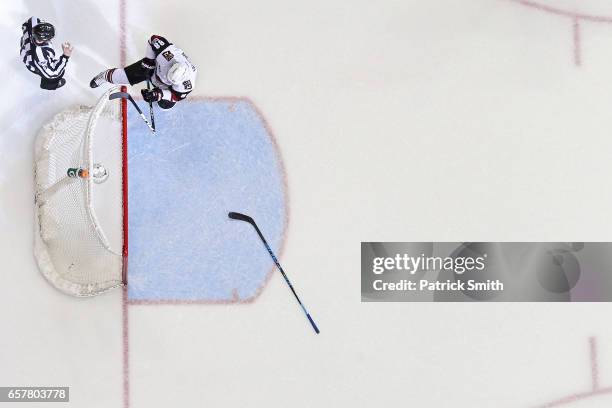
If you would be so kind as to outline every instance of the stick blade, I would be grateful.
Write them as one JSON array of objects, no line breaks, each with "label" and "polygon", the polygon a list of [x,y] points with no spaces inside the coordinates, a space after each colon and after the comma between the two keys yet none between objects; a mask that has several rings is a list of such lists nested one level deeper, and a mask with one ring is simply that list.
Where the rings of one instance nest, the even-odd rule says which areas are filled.
[{"label": "stick blade", "polygon": [[240,213],[236,212],[229,212],[227,216],[231,219],[239,220],[251,223],[255,222],[254,221],[250,216]]},{"label": "stick blade", "polygon": [[129,99],[130,95],[126,92],[117,92],[109,95],[109,100],[120,99]]}]

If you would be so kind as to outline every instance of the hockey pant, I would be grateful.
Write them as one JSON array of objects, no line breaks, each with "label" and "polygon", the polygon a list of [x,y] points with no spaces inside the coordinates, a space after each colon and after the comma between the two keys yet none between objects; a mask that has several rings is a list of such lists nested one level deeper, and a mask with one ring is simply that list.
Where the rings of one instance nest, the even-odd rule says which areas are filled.
[{"label": "hockey pant", "polygon": [[[126,80],[131,85],[137,84],[151,79],[153,71],[145,68],[142,65],[142,59],[122,69],[116,69],[112,75],[113,83],[125,83]],[[163,99],[157,102],[159,107],[163,109],[170,109],[176,104],[174,102]]]}]

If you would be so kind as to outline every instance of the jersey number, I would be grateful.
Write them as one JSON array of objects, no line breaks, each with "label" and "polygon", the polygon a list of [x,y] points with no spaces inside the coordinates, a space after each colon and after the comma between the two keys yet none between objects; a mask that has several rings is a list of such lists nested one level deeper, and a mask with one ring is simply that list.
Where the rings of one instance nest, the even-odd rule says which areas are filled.
[{"label": "jersey number", "polygon": [[188,80],[183,82],[183,85],[186,90],[190,90],[192,89],[192,85],[190,80]]},{"label": "jersey number", "polygon": [[153,47],[157,49],[158,49],[164,46],[165,45],[164,41],[160,40],[159,38],[155,38],[152,43]]}]

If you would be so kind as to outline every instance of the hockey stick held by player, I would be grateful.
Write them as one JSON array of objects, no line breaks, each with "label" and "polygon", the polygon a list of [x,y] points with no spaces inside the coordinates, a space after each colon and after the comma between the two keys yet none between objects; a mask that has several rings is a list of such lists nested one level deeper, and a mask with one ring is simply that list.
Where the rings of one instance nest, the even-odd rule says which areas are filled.
[{"label": "hockey stick held by player", "polygon": [[184,51],[161,36],[153,35],[149,40],[144,58],[124,68],[113,68],[105,70],[91,80],[90,87],[96,88],[105,83],[125,85],[133,85],[150,80],[153,85],[151,90],[144,89],[141,91],[144,101],[153,102],[163,109],[170,109],[178,102],[186,98],[193,89],[197,73],[197,69],[185,54]]},{"label": "hockey stick held by player", "polygon": [[153,120],[153,116],[151,116],[152,121],[149,122],[140,108],[129,93],[125,92],[116,92],[109,95],[109,100],[119,99],[120,98],[128,100],[132,104],[139,114],[141,118],[153,133],[155,133],[155,128]]},{"label": "hockey stick held by player", "polygon": [[[153,106],[152,100],[150,103],[149,101],[149,110],[151,122],[151,126],[153,129],[154,132],[155,130],[155,122]],[[150,86],[150,80],[147,80],[146,85],[147,83],[147,87],[146,90],[149,91],[150,91],[151,87]]]}]

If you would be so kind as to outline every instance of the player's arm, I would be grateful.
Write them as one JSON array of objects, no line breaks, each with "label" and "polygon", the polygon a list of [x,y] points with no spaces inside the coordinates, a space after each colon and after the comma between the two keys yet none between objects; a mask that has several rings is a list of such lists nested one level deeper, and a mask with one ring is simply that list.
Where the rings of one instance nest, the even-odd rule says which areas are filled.
[{"label": "player's arm", "polygon": [[69,57],[70,56],[65,54],[67,53],[63,53],[59,58],[53,58],[49,61],[48,65],[51,73],[52,72],[55,76],[58,76],[62,74],[66,67]]},{"label": "player's arm", "polygon": [[163,104],[171,108],[175,103],[180,101],[186,98],[191,91],[192,90],[186,91],[177,91],[172,87],[167,90],[162,90],[163,94],[161,100],[158,104],[160,107],[164,108]]},{"label": "player's arm", "polygon": [[174,90],[173,88],[167,89],[153,88],[155,89],[149,90],[143,89],[142,91],[143,99],[148,102],[158,102],[158,106],[163,109],[169,109],[173,107],[176,103],[186,98],[191,91],[182,92]]},{"label": "player's arm", "polygon": [[67,41],[62,44],[62,49],[63,53],[59,58],[55,58],[55,52],[53,49],[48,64],[49,68],[53,74],[53,75],[58,76],[62,75],[65,69],[73,50],[73,46]]},{"label": "player's arm", "polygon": [[166,99],[171,101],[176,102],[180,101],[186,98],[189,93],[191,93],[191,90],[187,91],[184,90],[180,91],[175,90],[173,86],[169,89],[164,91],[164,97],[161,99]]},{"label": "player's arm", "polygon": [[50,47],[37,47],[35,57],[33,61],[37,66],[41,74],[45,77],[50,79],[57,78],[63,75],[65,69],[68,61],[69,56],[63,55],[56,59],[54,50]]}]

